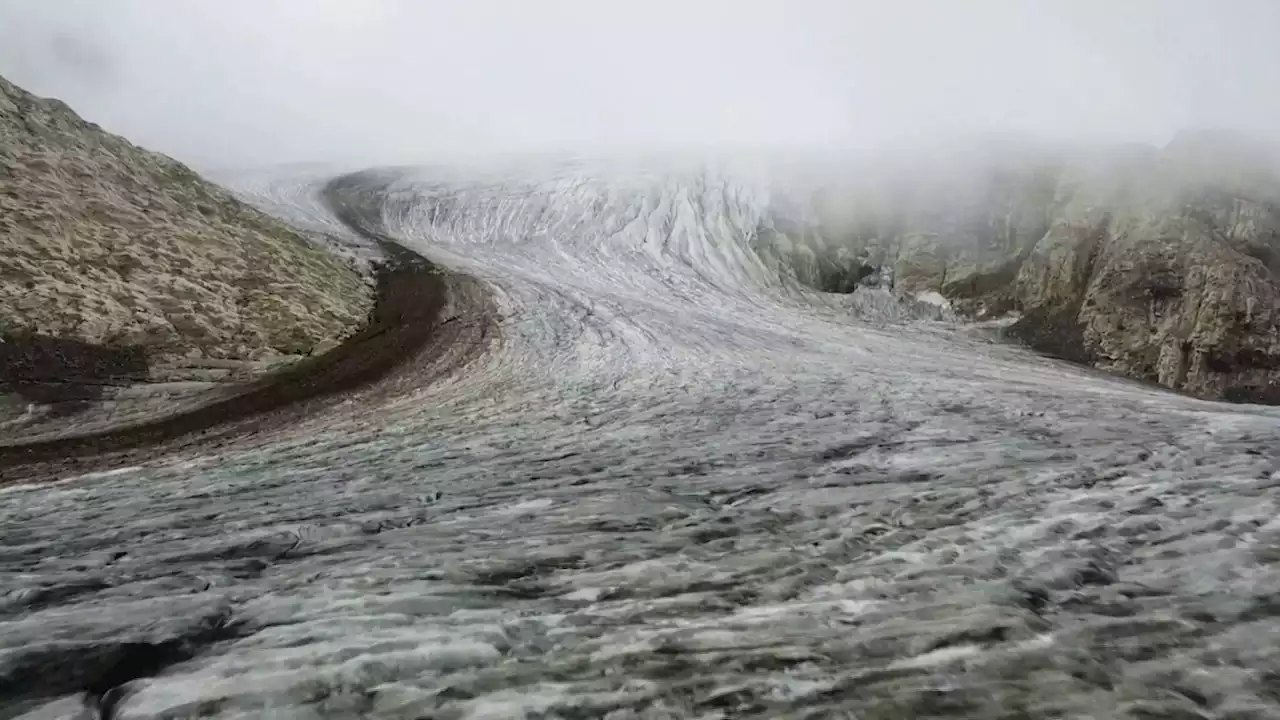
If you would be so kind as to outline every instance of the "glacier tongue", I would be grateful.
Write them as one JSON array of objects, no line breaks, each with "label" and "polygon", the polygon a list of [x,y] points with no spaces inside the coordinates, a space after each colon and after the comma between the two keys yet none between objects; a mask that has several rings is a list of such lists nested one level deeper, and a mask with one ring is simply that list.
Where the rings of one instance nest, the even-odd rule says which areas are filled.
[{"label": "glacier tongue", "polygon": [[[345,175],[330,195],[360,208],[354,221],[482,281],[496,310],[497,340],[427,389],[372,392],[281,432],[112,474],[47,486],[2,488],[0,697],[75,693],[73,670],[109,665],[128,643],[178,643],[191,652],[122,702],[122,717],[771,717],[1271,717],[1280,711],[1266,680],[1280,658],[1276,502],[1280,429],[1275,410],[1199,402],[1052,361],[925,319],[874,290],[834,296],[811,291],[751,249],[753,233],[785,208],[766,182],[703,166],[668,171],[577,163],[539,168],[430,169]],[[281,176],[241,188],[326,228],[336,221],[316,200],[327,177]],[[476,297],[458,296],[452,310],[467,322]]]}]

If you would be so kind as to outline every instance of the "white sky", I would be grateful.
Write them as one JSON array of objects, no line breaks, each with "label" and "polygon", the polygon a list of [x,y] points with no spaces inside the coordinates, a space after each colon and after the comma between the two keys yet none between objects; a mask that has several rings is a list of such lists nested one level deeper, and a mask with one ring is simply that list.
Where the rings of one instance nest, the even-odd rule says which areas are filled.
[{"label": "white sky", "polygon": [[1278,136],[1280,117],[1280,0],[388,0],[0,0],[0,74],[38,94],[61,97],[88,118],[137,142],[202,166],[300,161],[413,162],[456,153],[726,146],[730,145],[871,146],[954,132],[1009,130],[1066,138],[1163,142],[1180,127],[1225,126]]}]

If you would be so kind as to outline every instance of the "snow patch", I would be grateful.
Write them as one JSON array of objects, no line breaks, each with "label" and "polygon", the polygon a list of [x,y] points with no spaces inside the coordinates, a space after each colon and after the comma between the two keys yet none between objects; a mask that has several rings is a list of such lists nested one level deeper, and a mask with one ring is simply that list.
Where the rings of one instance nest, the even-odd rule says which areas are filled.
[{"label": "snow patch", "polygon": [[952,307],[951,302],[941,294],[935,291],[926,291],[915,294],[916,301],[936,306],[945,310],[950,310]]}]

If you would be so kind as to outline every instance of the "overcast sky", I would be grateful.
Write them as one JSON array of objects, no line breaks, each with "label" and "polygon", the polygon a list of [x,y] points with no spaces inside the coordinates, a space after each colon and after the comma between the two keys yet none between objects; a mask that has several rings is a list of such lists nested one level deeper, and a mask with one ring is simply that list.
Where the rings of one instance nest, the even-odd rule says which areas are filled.
[{"label": "overcast sky", "polygon": [[457,153],[736,145],[876,145],[953,132],[1012,130],[1059,137],[1162,142],[1181,127],[1224,126],[1276,134],[1280,114],[1280,0],[0,0],[0,74],[39,94],[60,97],[88,118],[145,145],[202,166],[306,161],[411,162]]}]

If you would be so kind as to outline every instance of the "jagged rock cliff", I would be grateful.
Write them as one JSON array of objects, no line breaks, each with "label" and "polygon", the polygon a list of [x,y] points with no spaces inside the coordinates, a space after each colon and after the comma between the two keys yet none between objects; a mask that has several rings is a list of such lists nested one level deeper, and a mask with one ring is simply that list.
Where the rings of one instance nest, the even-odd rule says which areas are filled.
[{"label": "jagged rock cliff", "polygon": [[[1095,202],[1072,202],[1039,245],[1018,276],[1018,295],[1027,311],[1055,310],[1064,325],[1080,332],[1079,350],[1094,365],[1203,396],[1246,401],[1280,402],[1280,317],[1276,313],[1280,296],[1280,184],[1267,152],[1227,137],[1204,135],[1182,137],[1137,169],[1130,164],[1108,175],[1119,180],[1119,191]],[[1043,258],[1070,251],[1079,258],[1075,271],[1058,286],[1072,289],[1062,297],[1041,283],[1052,265]]]},{"label": "jagged rock cliff", "polygon": [[354,269],[288,227],[238,201],[173,159],[140,148],[81,119],[61,101],[38,98],[0,78],[0,334],[12,336],[36,333],[112,347],[140,346],[153,358],[259,359],[305,353],[348,335],[365,322],[374,299],[371,282]]},{"label": "jagged rock cliff", "polygon": [[1164,149],[1136,147],[989,157],[953,173],[933,166],[868,182],[879,194],[856,190],[859,197],[827,232],[843,236],[837,244],[892,267],[899,294],[938,292],[963,316],[984,317],[1015,311],[1022,315],[1010,332],[1039,350],[1204,397],[1253,402],[1280,402],[1280,179],[1275,158],[1267,149],[1225,133],[1182,134]]}]

